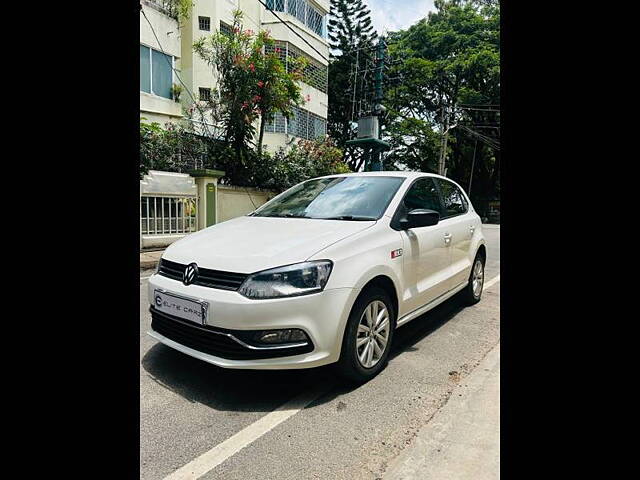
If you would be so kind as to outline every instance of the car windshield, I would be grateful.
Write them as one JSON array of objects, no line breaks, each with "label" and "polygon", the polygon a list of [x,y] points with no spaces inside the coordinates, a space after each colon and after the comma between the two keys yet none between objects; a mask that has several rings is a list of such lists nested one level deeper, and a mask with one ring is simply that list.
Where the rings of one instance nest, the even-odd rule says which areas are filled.
[{"label": "car windshield", "polygon": [[345,177],[336,177],[320,178],[307,181],[295,186],[280,197],[266,204],[255,211],[252,216],[271,217],[283,217],[325,219],[365,221],[379,219],[382,215],[405,178],[401,177],[364,176],[349,176]]}]

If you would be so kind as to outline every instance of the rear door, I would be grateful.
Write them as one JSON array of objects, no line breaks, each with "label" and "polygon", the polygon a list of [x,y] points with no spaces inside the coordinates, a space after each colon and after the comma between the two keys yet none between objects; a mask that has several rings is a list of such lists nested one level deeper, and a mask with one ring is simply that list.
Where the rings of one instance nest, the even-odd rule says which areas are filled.
[{"label": "rear door", "polygon": [[[450,263],[449,243],[445,238],[446,225],[437,225],[415,228],[400,231],[403,239],[403,275],[404,281],[402,314],[408,313],[430,302],[445,293],[449,289]],[[441,213],[442,209],[437,188],[432,177],[422,177],[415,181],[407,192],[395,216],[397,218],[403,217],[410,209],[431,209]]]},{"label": "rear door", "polygon": [[450,290],[468,280],[473,259],[470,258],[471,241],[475,229],[479,228],[477,215],[471,213],[467,200],[459,187],[452,182],[445,179],[437,178],[435,180],[440,192],[442,207],[440,226],[441,224],[449,240],[451,258],[450,277],[448,284]]}]

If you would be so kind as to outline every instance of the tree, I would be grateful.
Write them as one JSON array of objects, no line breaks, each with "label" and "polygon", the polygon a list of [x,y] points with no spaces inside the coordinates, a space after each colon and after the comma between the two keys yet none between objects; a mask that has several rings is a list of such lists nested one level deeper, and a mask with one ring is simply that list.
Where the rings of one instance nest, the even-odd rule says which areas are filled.
[{"label": "tree", "polygon": [[291,114],[293,106],[301,105],[303,101],[299,84],[302,77],[303,60],[293,64],[293,68],[287,71],[278,57],[278,52],[267,53],[264,47],[273,46],[274,41],[270,37],[268,31],[262,31],[256,34],[251,30],[243,30],[242,19],[242,12],[235,10],[232,33],[217,32],[209,37],[203,37],[194,43],[194,51],[212,67],[217,87],[211,90],[211,98],[202,104],[191,109],[190,114],[201,113],[204,108],[222,135],[223,144],[230,146],[233,153],[233,161],[228,160],[228,174],[234,178],[235,173],[251,154],[252,147],[256,146],[255,137],[255,124],[261,116],[257,145],[258,155],[261,154],[263,133],[266,122],[272,119],[275,113],[279,112],[288,118]]},{"label": "tree", "polygon": [[308,179],[339,173],[347,173],[351,171],[342,161],[343,153],[329,137],[315,140],[300,140],[289,149],[280,147],[273,155],[266,154],[262,156],[257,164],[252,167],[253,176],[252,181],[256,185],[279,192]]},{"label": "tree", "polygon": [[331,55],[329,67],[328,98],[328,134],[336,140],[337,146],[346,151],[346,141],[353,137],[352,121],[357,121],[357,109],[352,101],[354,97],[358,100],[363,94],[362,71],[371,66],[374,44],[377,34],[371,25],[370,10],[363,4],[362,0],[331,0],[328,26]]},{"label": "tree", "polygon": [[406,30],[393,33],[389,39],[389,55],[404,60],[389,72],[390,77],[401,76],[399,84],[388,90],[387,105],[389,109],[385,134],[392,145],[391,153],[387,157],[401,166],[426,171],[437,171],[438,156],[442,148],[441,126],[444,112],[449,112],[451,124],[457,125],[450,131],[447,152],[447,175],[467,187],[471,176],[471,166],[474,162],[472,201],[481,212],[491,198],[499,195],[499,102],[500,92],[499,3],[494,0],[435,0],[436,10]]}]

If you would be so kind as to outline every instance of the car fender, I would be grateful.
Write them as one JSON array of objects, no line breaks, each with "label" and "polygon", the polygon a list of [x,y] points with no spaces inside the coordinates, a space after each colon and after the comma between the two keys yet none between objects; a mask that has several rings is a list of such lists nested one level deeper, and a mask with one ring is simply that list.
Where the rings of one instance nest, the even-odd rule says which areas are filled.
[{"label": "car fender", "polygon": [[[377,277],[381,276],[385,276],[389,278],[393,284],[395,292],[394,293],[398,311],[401,308],[400,281],[396,270],[387,265],[377,265],[369,268],[357,279],[354,287],[350,289],[350,293],[345,303],[336,334],[337,356],[339,358],[346,326],[353,307],[357,299],[367,284]],[[400,313],[396,312],[396,318]]]},{"label": "car fender", "polygon": [[[365,230],[332,245],[314,254],[309,260],[331,259],[335,264],[326,286],[327,289],[338,288],[349,288],[351,291],[344,305],[337,334],[337,340],[341,349],[342,340],[348,318],[358,296],[367,283],[378,276],[383,275],[389,278],[395,287],[395,298],[398,303],[398,309],[401,309],[401,286],[402,264],[401,255],[393,258],[390,252],[402,249],[403,243],[401,234],[378,221],[376,226]],[[385,224],[390,220],[385,218]]]}]

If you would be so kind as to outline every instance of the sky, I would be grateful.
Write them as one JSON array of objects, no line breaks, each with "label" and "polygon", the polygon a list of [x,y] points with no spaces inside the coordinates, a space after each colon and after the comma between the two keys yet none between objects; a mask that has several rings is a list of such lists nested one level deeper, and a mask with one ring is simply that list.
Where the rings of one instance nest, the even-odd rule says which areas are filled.
[{"label": "sky", "polygon": [[385,28],[390,31],[401,29],[405,29],[427,15],[429,11],[434,10],[433,0],[363,0],[368,5],[371,11],[372,24],[379,34],[383,33]]}]

